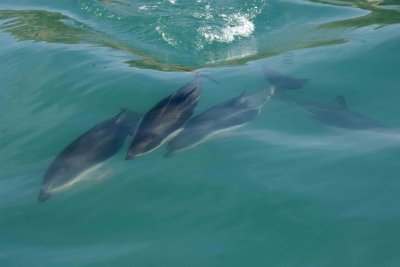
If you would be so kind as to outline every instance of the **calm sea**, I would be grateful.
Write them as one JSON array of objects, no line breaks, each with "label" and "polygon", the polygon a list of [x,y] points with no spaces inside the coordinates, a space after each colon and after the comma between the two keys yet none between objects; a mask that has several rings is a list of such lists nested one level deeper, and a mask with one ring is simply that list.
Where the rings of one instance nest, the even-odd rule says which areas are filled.
[{"label": "calm sea", "polygon": [[[21,267],[196,266],[217,267],[272,266],[293,267],[400,266],[400,119],[400,2],[396,0],[361,1],[295,0],[167,0],[149,1],[115,0],[0,0],[0,267]],[[77,137],[98,123],[115,115],[122,107],[144,113],[200,73],[215,80],[203,79],[201,96],[195,115],[246,91],[250,93],[268,88],[269,84],[263,75],[266,68],[293,77],[310,79],[304,88],[287,92],[288,96],[302,100],[298,103],[275,95],[263,107],[260,115],[239,129],[210,140],[170,158],[164,158],[165,146],[132,161],[124,161],[130,137],[117,154],[79,183],[42,203],[36,201],[45,171],[60,151]],[[386,129],[351,130],[333,127],[328,113],[317,120],[304,103],[332,111],[336,96],[344,96],[348,111],[342,119],[351,119],[354,112],[384,124]]]}]

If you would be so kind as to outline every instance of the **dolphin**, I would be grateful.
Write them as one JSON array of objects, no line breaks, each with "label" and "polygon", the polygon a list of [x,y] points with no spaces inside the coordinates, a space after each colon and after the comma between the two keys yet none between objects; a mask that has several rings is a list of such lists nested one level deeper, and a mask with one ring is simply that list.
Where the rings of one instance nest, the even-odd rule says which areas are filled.
[{"label": "dolphin", "polygon": [[197,77],[179,89],[174,93],[163,99],[145,114],[130,145],[126,158],[126,160],[132,159],[148,153],[154,150],[178,134],[182,127],[192,115],[200,97],[201,90],[200,75],[197,76]]},{"label": "dolphin", "polygon": [[332,103],[317,103],[301,99],[295,98],[286,94],[286,90],[300,89],[310,80],[306,79],[299,79],[290,77],[269,69],[265,68],[264,73],[266,78],[276,89],[277,95],[298,105],[308,112],[311,117],[325,124],[340,128],[352,130],[359,130],[383,128],[385,127],[383,124],[371,118],[353,111],[348,108],[345,98],[340,95],[336,97]]},{"label": "dolphin", "polygon": [[263,90],[252,94],[248,94],[245,92],[238,96],[216,105],[189,120],[181,132],[168,143],[165,157],[170,157],[184,150],[191,148],[212,138],[219,135],[220,133],[237,129],[254,119],[260,114],[262,106],[271,99],[274,93],[274,87],[270,87],[270,90]]},{"label": "dolphin", "polygon": [[141,116],[134,112],[124,109],[112,118],[96,125],[91,129],[80,136],[67,146],[54,160],[49,167],[44,175],[43,180],[38,198],[38,202],[42,202],[50,198],[53,193],[60,191],[69,187],[83,178],[83,173],[105,161],[118,152],[123,145],[125,138],[135,130]]},{"label": "dolphin", "polygon": [[380,129],[386,128],[382,123],[371,118],[367,116],[356,112],[349,109],[343,96],[340,95],[335,98],[333,102],[329,103],[317,103],[296,98],[288,96],[284,96],[292,102],[300,106],[307,111],[309,116],[316,120],[328,125],[339,128],[350,130],[357,130]]}]

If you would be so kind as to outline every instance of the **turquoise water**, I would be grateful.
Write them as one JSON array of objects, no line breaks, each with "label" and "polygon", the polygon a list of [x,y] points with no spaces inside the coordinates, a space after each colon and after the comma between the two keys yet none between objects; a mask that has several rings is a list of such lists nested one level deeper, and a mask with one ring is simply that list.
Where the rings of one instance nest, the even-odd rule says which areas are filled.
[{"label": "turquoise water", "polygon": [[[400,103],[400,14],[398,1],[376,2],[349,1],[345,2],[275,1],[205,1],[61,0],[57,1],[1,0],[0,8],[0,266],[364,266],[399,266],[398,241],[400,237],[400,187],[398,159],[400,155],[399,111]],[[344,96],[350,109],[387,125],[385,130],[354,131],[334,128],[311,118],[302,107],[275,97],[264,106],[259,116],[238,130],[209,141],[170,158],[164,158],[165,147],[132,161],[124,161],[129,142],[112,158],[73,187],[40,204],[36,200],[44,172],[57,154],[73,140],[96,124],[111,117],[124,107],[144,113],[156,103],[195,77],[194,70],[212,77],[218,84],[203,78],[203,90],[195,114],[246,91],[252,92],[268,87],[262,71],[266,67],[294,77],[311,79],[303,89],[288,92],[292,97],[329,105],[338,94]]]}]

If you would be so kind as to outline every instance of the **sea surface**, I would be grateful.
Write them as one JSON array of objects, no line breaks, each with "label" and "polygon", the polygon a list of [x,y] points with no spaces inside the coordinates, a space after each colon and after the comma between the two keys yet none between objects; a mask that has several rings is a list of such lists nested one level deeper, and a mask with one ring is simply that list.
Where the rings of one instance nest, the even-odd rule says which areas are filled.
[{"label": "sea surface", "polygon": [[[115,0],[0,0],[0,267],[20,267],[197,266],[279,266],[292,267],[400,266],[400,2],[396,0],[331,0],[167,0],[149,1]],[[198,75],[203,75],[201,97],[194,114],[246,92],[257,92],[270,86],[264,75],[266,68],[293,77],[310,79],[303,88],[286,93],[292,97],[330,108],[336,96],[344,96],[348,109],[385,124],[385,129],[351,130],[338,128],[313,118],[302,106],[275,95],[263,107],[259,116],[239,129],[225,134],[169,158],[164,158],[165,146],[131,161],[124,160],[131,137],[119,152],[79,183],[42,203],[36,201],[45,171],[56,156],[77,137],[98,123],[110,118],[124,108],[143,113]]]}]

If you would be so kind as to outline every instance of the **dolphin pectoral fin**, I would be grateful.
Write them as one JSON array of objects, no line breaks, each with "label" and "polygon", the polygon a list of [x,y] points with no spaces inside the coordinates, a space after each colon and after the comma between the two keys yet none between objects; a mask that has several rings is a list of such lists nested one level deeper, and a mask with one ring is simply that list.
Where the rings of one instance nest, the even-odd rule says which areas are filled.
[{"label": "dolphin pectoral fin", "polygon": [[235,103],[239,105],[244,101],[244,97],[245,97],[247,93],[247,89],[246,89],[235,99]]},{"label": "dolphin pectoral fin", "polygon": [[345,98],[342,96],[340,95],[336,97],[332,104],[332,107],[334,107],[338,109],[343,109],[348,110],[348,106],[347,106]]},{"label": "dolphin pectoral fin", "polygon": [[301,78],[293,78],[272,70],[268,68],[264,67],[263,69],[265,78],[278,90],[292,90],[301,89],[305,84],[309,82],[309,79]]}]

